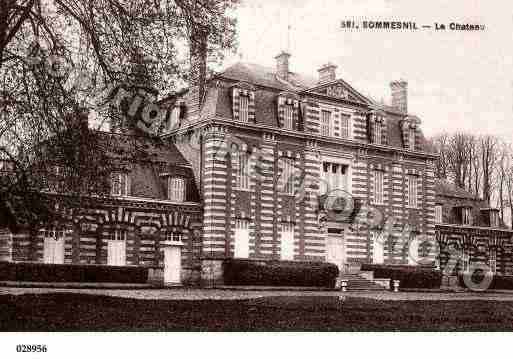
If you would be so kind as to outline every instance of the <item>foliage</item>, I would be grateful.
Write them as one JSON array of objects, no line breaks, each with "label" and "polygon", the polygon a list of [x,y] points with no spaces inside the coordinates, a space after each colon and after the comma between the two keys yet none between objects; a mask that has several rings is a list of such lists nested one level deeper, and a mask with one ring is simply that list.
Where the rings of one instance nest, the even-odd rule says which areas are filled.
[{"label": "foliage", "polygon": [[389,278],[391,281],[391,288],[393,288],[393,280],[400,280],[399,288],[422,288],[431,289],[440,287],[442,278],[442,274],[440,271],[436,271],[429,267],[413,266],[379,265],[375,264],[371,265],[367,264],[362,264],[362,271],[373,271],[374,275],[374,278]]},{"label": "foliage", "polygon": [[331,263],[286,261],[274,260],[270,261],[260,260],[228,259],[223,262],[223,276],[225,284],[232,285],[256,285],[279,286],[301,286],[324,287],[333,288],[339,271],[337,266]]}]

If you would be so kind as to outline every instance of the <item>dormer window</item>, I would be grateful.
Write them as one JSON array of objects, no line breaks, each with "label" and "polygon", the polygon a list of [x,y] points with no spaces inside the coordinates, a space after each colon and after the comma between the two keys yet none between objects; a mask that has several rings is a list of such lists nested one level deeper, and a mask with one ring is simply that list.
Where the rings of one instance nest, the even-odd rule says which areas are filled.
[{"label": "dormer window", "polygon": [[415,149],[415,140],[416,134],[415,127],[410,127],[409,129],[408,138],[409,142],[409,146],[408,146],[410,150],[414,151]]},{"label": "dormer window", "polygon": [[299,98],[295,93],[284,92],[286,93],[279,94],[277,100],[277,107],[278,123],[279,127],[289,130],[299,130]]},{"label": "dormer window", "polygon": [[128,196],[129,192],[129,181],[128,174],[125,172],[115,172],[111,174],[111,195],[114,196]]},{"label": "dormer window", "polygon": [[248,122],[249,118],[249,96],[243,95],[242,94],[239,98],[239,120],[242,122]]},{"label": "dormer window", "polygon": [[368,118],[368,126],[369,142],[379,145],[387,144],[386,141],[386,115],[384,112],[379,111],[377,112],[372,112]]},{"label": "dormer window", "polygon": [[184,202],[185,200],[186,187],[185,178],[181,177],[168,177],[168,199],[172,201],[179,202]]},{"label": "dormer window", "polygon": [[381,122],[377,121],[375,121],[373,131],[374,129],[373,138],[375,144],[381,144],[382,140],[382,129]]},{"label": "dormer window", "polygon": [[470,207],[462,207],[461,211],[462,215],[462,224],[465,225],[470,225],[472,224],[471,209]]}]

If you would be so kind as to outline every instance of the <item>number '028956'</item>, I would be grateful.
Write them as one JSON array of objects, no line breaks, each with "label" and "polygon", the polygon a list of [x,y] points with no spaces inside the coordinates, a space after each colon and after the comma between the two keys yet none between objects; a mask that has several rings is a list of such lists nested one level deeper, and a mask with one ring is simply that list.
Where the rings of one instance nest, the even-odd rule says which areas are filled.
[{"label": "number '028956'", "polygon": [[33,345],[20,344],[16,345],[16,351],[20,353],[44,353],[48,350],[46,345]]}]

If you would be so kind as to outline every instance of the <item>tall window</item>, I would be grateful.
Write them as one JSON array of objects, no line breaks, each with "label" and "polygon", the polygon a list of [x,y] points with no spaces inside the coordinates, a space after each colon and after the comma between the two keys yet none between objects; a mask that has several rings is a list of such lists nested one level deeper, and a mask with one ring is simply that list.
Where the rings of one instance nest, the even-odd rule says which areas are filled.
[{"label": "tall window", "polygon": [[294,225],[291,223],[282,223],[281,230],[281,245],[280,252],[282,260],[294,260]]},{"label": "tall window", "polygon": [[409,144],[409,149],[411,150],[415,150],[415,143],[416,131],[414,127],[410,127],[409,130],[408,136]]},{"label": "tall window", "polygon": [[435,205],[435,223],[441,223],[443,222],[442,213],[442,205]]},{"label": "tall window", "polygon": [[243,151],[239,151],[234,154],[234,159],[235,159],[234,163],[236,167],[236,187],[240,189],[250,189],[249,172],[249,158],[247,154]]},{"label": "tall window", "polygon": [[180,202],[184,202],[185,200],[186,187],[185,182],[185,178],[181,177],[169,177],[168,180],[168,199],[173,201]]},{"label": "tall window", "polygon": [[381,171],[378,170],[374,171],[374,194],[373,192],[374,198],[374,203],[379,204],[383,204],[383,196],[384,198],[383,189],[383,181],[384,173]]},{"label": "tall window", "polygon": [[490,270],[492,273],[496,273],[497,271],[497,252],[496,248],[492,248],[494,247],[490,248],[489,259],[489,266]]},{"label": "tall window", "polygon": [[411,207],[416,208],[418,204],[417,201],[417,177],[413,175],[409,175],[408,178],[408,206]]},{"label": "tall window", "polygon": [[289,158],[283,158],[281,159],[282,167],[282,173],[281,182],[283,186],[283,192],[289,194],[294,194],[294,160]]},{"label": "tall window", "polygon": [[248,122],[249,101],[249,97],[247,96],[240,96],[239,99],[239,117],[240,121],[244,122]]},{"label": "tall window", "polygon": [[115,172],[111,174],[111,194],[114,196],[127,196],[129,193],[129,187],[128,174],[124,172]]},{"label": "tall window", "polygon": [[289,129],[293,129],[294,108],[293,105],[285,105],[284,108],[284,128]]},{"label": "tall window", "polygon": [[321,174],[321,181],[320,190],[322,195],[330,191],[337,190],[344,190],[349,192],[348,185],[348,166],[343,164],[327,162],[323,162]]},{"label": "tall window", "polygon": [[499,225],[499,219],[498,212],[496,211],[490,211],[490,226],[493,227],[498,227]]},{"label": "tall window", "polygon": [[463,207],[462,210],[462,224],[465,225],[471,225],[472,223],[471,212],[471,208],[469,207]]},{"label": "tall window", "polygon": [[382,142],[382,124],[380,121],[376,121],[374,122],[373,131],[373,142],[376,144],[381,144]]},{"label": "tall window", "polygon": [[350,136],[350,115],[344,114],[342,114],[340,120],[340,136],[343,138],[349,138]]},{"label": "tall window", "polygon": [[331,136],[332,131],[331,128],[331,112],[329,111],[324,110],[322,111],[321,120],[321,135],[326,136]]}]

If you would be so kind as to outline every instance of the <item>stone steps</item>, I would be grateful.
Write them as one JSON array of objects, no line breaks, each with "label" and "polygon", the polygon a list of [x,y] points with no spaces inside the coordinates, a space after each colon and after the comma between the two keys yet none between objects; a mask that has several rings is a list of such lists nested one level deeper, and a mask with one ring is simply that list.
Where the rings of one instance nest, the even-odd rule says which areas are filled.
[{"label": "stone steps", "polygon": [[347,281],[347,287],[346,287],[348,291],[357,290],[379,291],[383,291],[387,289],[383,286],[373,281],[366,278],[359,274],[342,274],[339,278],[340,281]]}]

